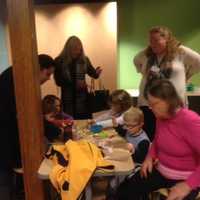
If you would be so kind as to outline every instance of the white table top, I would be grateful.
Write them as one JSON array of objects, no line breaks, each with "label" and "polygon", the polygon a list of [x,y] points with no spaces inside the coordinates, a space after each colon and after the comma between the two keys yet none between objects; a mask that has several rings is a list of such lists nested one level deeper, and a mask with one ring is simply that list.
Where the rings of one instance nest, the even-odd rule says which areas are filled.
[{"label": "white table top", "polygon": [[187,90],[186,95],[189,96],[200,96],[200,91],[198,90],[199,91],[194,91],[188,92]]},{"label": "white table top", "polygon": [[38,173],[38,177],[41,179],[46,180],[44,179],[49,179],[49,175],[53,167],[53,165],[51,161],[51,160],[45,158],[42,162],[39,168]]},{"label": "white table top", "polygon": [[[133,170],[134,168],[134,164],[131,157],[129,157],[128,160],[124,161],[120,161],[108,160],[115,166],[114,171],[108,171],[98,170],[95,172],[95,176],[103,176],[120,175],[126,175],[130,174]],[[43,180],[49,179],[49,175],[53,167],[51,160],[45,158],[42,162],[39,168],[38,173],[38,177]]]},{"label": "white table top", "polygon": [[[126,148],[126,141],[122,138],[116,135],[115,137],[104,139],[97,139],[98,142],[102,142],[102,140],[108,140],[109,146],[110,144],[117,155],[116,157],[115,155],[115,160],[111,158],[109,161],[113,164],[115,168],[114,169],[111,173],[111,171],[102,171],[96,170],[95,175],[96,176],[101,176],[120,175],[127,175],[131,173],[134,168],[134,164],[131,155],[128,153],[128,156],[126,156],[126,159],[119,159],[119,151],[123,150],[127,152]],[[48,159],[45,158],[42,162],[40,166],[38,171],[38,175],[40,179],[48,179],[49,177],[49,175],[53,167],[52,161]],[[76,120],[75,123],[76,124],[80,127],[84,128],[87,127],[87,120]],[[91,135],[87,135],[83,138],[90,142],[94,143],[94,137],[91,133]],[[113,129],[109,130],[113,135]],[[118,148],[118,152],[116,152],[117,150]]]}]

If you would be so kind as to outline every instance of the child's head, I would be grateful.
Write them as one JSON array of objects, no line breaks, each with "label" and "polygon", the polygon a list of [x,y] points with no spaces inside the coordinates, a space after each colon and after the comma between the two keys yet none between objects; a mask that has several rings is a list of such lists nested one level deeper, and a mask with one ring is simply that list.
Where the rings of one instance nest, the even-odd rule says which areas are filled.
[{"label": "child's head", "polygon": [[61,110],[61,101],[57,96],[53,95],[47,95],[43,98],[42,102],[42,106],[44,115],[51,114],[56,114],[60,112]]},{"label": "child's head", "polygon": [[124,121],[124,125],[127,130],[131,133],[133,134],[137,133],[141,130],[144,123],[144,117],[143,113],[140,109],[135,107],[132,107],[130,108],[125,112],[123,117]]},{"label": "child's head", "polygon": [[110,96],[109,99],[109,103],[111,107],[112,110],[116,113],[120,113],[124,112],[130,108],[132,104],[132,99],[128,92],[124,91],[126,90],[119,89],[114,91],[113,91]]}]

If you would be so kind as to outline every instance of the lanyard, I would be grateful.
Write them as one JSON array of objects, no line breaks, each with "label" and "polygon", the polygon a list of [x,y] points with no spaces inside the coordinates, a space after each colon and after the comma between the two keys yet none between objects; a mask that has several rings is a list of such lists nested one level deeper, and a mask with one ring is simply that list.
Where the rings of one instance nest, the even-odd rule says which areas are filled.
[{"label": "lanyard", "polygon": [[159,63],[157,57],[155,57],[155,63],[159,69],[160,67],[161,69],[161,66],[165,61],[165,55],[160,61]]}]

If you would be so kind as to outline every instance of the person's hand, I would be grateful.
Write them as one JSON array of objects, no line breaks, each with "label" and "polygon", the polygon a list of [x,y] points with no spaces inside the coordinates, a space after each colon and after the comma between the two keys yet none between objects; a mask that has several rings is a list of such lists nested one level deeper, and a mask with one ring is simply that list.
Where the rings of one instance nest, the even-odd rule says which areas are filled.
[{"label": "person's hand", "polygon": [[74,123],[73,120],[69,119],[65,119],[61,121],[63,122],[62,123],[64,128],[68,126],[70,126],[70,128],[73,124]]},{"label": "person's hand", "polygon": [[87,89],[87,85],[85,81],[86,80],[77,80],[76,87],[78,91],[86,91]]},{"label": "person's hand", "polygon": [[102,71],[102,68],[101,67],[97,67],[96,69],[96,73],[99,77]]},{"label": "person's hand", "polygon": [[133,155],[135,151],[135,148],[133,144],[131,143],[127,143],[127,148]]},{"label": "person's hand", "polygon": [[182,182],[178,183],[170,189],[170,190],[167,200],[181,200],[185,198],[183,197],[186,197],[191,191],[192,190],[186,182]]},{"label": "person's hand", "polygon": [[54,113],[47,113],[49,114],[45,114],[44,116],[47,121],[51,122],[56,118],[53,117]]},{"label": "person's hand", "polygon": [[94,119],[88,119],[87,121],[87,125],[90,126],[96,123]]},{"label": "person's hand", "polygon": [[149,172],[150,173],[151,173],[153,168],[153,163],[154,165],[153,160],[150,156],[147,156],[142,165],[140,172],[141,177],[147,178]]}]

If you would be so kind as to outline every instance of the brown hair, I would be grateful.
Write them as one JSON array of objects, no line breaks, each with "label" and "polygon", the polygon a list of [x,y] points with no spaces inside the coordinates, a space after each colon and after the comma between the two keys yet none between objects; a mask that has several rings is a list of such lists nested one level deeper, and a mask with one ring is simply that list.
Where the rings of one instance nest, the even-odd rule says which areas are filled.
[{"label": "brown hair", "polygon": [[179,96],[175,88],[172,83],[169,80],[165,79],[161,79],[163,80],[158,79],[158,80],[153,81],[150,86],[149,86],[147,90],[145,98],[146,97],[148,100],[148,95],[150,95],[154,97],[158,98],[166,102],[169,106],[169,111],[168,109],[169,114],[174,114],[175,110],[180,107],[183,107],[183,103],[181,98]]},{"label": "brown hair", "polygon": [[144,116],[143,112],[139,109],[140,108],[134,107],[133,106],[129,108],[124,114],[123,118],[125,122],[137,123],[138,124],[144,123]]},{"label": "brown hair", "polygon": [[109,103],[111,104],[115,104],[120,106],[121,110],[121,112],[123,112],[127,110],[131,107],[132,103],[132,99],[128,92],[124,91],[126,90],[119,89],[114,91],[113,91],[110,96],[109,99]]},{"label": "brown hair", "polygon": [[[150,36],[153,33],[159,33],[161,37],[165,38],[167,42],[167,48],[165,57],[166,61],[171,62],[174,58],[175,55],[180,51],[181,51],[179,47],[181,43],[175,38],[169,28],[162,26],[154,26],[156,27],[152,27],[149,32]],[[148,46],[146,50],[146,56],[150,59],[154,57],[156,56],[152,50],[151,46]]]},{"label": "brown hair", "polygon": [[47,95],[43,98],[42,103],[43,114],[48,114],[56,111],[55,102],[56,100],[60,102],[61,104],[61,101],[57,96],[53,95]]},{"label": "brown hair", "polygon": [[41,70],[52,68],[55,68],[55,63],[54,59],[50,56],[46,54],[39,54],[38,57],[40,67],[40,71]]}]

